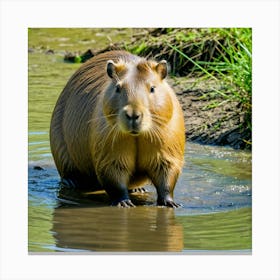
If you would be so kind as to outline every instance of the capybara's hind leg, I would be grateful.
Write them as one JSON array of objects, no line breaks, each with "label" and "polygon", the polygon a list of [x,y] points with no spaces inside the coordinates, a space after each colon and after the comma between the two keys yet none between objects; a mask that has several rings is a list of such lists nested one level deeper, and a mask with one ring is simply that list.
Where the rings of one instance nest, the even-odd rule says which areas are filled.
[{"label": "capybara's hind leg", "polygon": [[76,188],[77,187],[73,180],[69,178],[61,178],[60,184],[64,187]]},{"label": "capybara's hind leg", "polygon": [[65,186],[78,189],[82,191],[93,191],[102,189],[95,175],[94,174],[90,175],[85,175],[78,171],[72,171],[72,172],[67,174],[67,172],[61,179],[61,183]]},{"label": "capybara's hind leg", "polygon": [[143,187],[135,187],[137,188],[129,189],[129,193],[145,193],[148,191]]}]

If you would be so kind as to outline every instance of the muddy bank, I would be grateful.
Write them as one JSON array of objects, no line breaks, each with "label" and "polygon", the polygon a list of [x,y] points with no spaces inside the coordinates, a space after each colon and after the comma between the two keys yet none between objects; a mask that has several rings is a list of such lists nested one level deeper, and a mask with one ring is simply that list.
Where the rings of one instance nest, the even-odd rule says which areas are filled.
[{"label": "muddy bank", "polygon": [[196,80],[195,78],[189,79],[180,78],[175,81],[170,78],[170,83],[172,84],[174,89],[181,104],[184,114],[187,140],[204,144],[230,146],[236,149],[251,149],[251,132],[248,128],[245,129],[244,123],[248,117],[242,107],[241,104],[235,101],[217,97],[213,92],[217,89],[219,90],[222,86],[218,85],[214,85],[206,81],[200,82],[194,87],[192,86]]},{"label": "muddy bank", "polygon": [[234,148],[239,149],[249,148],[251,140],[251,133],[243,128],[241,126],[245,117],[237,102],[230,101],[225,104],[215,108],[205,109],[205,107],[211,106],[211,100],[203,100],[199,99],[201,94],[198,92],[184,92],[178,93],[178,96],[184,111],[186,130],[186,135],[189,140],[205,144],[224,145],[228,145]]}]

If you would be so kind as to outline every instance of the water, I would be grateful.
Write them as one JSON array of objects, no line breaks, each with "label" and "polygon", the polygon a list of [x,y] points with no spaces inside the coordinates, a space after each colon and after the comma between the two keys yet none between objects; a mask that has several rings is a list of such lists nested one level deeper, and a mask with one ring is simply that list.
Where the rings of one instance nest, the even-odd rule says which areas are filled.
[{"label": "water", "polygon": [[29,252],[165,252],[210,252],[223,251],[251,252],[252,240],[251,206],[252,202],[251,161],[251,152],[231,150],[231,148],[204,146],[188,142],[185,157],[186,164],[177,184],[174,195],[176,202],[181,203],[184,207],[177,209],[162,208],[155,205],[155,192],[153,187],[147,186],[148,194],[132,194],[132,200],[140,206],[132,209],[120,209],[109,206],[109,201],[104,193],[88,193],[81,197],[70,195],[64,190],[59,190],[59,178],[50,152],[49,141],[49,126],[51,114],[57,98],[69,77],[80,65],[64,63],[60,54],[48,55],[41,53],[29,53],[29,189],[28,248]]}]

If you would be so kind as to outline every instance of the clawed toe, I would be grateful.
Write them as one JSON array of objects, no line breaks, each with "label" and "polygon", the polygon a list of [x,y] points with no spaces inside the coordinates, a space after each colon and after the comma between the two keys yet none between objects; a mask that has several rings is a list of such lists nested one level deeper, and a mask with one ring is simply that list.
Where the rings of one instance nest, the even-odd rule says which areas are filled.
[{"label": "clawed toe", "polygon": [[129,193],[146,193],[147,191],[145,188],[141,187],[137,188],[131,189],[130,188]]},{"label": "clawed toe", "polygon": [[177,208],[182,207],[182,205],[174,202],[175,201],[168,201],[166,206],[169,207]]},{"label": "clawed toe", "polygon": [[172,200],[164,200],[166,201],[158,202],[158,206],[164,206],[173,208],[177,208],[182,207],[182,204],[179,204],[175,202]]},{"label": "clawed toe", "polygon": [[126,199],[128,200],[124,200],[117,203],[116,206],[120,208],[124,208],[135,207],[135,205],[130,201],[132,200]]}]

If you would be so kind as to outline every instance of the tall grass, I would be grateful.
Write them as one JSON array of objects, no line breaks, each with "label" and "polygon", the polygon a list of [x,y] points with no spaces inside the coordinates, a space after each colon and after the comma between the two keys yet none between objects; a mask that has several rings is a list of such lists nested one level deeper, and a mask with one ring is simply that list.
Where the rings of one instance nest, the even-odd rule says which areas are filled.
[{"label": "tall grass", "polygon": [[190,57],[182,51],[176,45],[172,45],[166,41],[166,44],[180,55],[193,64],[193,67],[190,73],[196,73],[200,72],[210,78],[222,80],[229,88],[230,92],[226,97],[238,100],[243,104],[250,107],[251,106],[252,84],[252,38],[251,29],[245,28],[233,28],[231,29],[214,29],[210,32],[218,34],[220,38],[224,38],[223,41],[214,39],[215,45],[215,52],[219,54],[214,56],[213,57],[212,61],[196,60]]},{"label": "tall grass", "polygon": [[186,76],[194,76],[203,79],[213,79],[223,84],[223,90],[219,90],[215,89],[215,93],[226,100],[234,100],[238,102],[246,114],[246,119],[244,125],[246,128],[251,129],[251,110],[252,88],[252,30],[249,28],[210,28],[188,29],[175,29],[170,28],[155,30],[147,36],[138,39],[129,46],[129,50],[137,54],[154,57],[158,59],[164,58],[171,62],[172,73],[175,75]]}]

